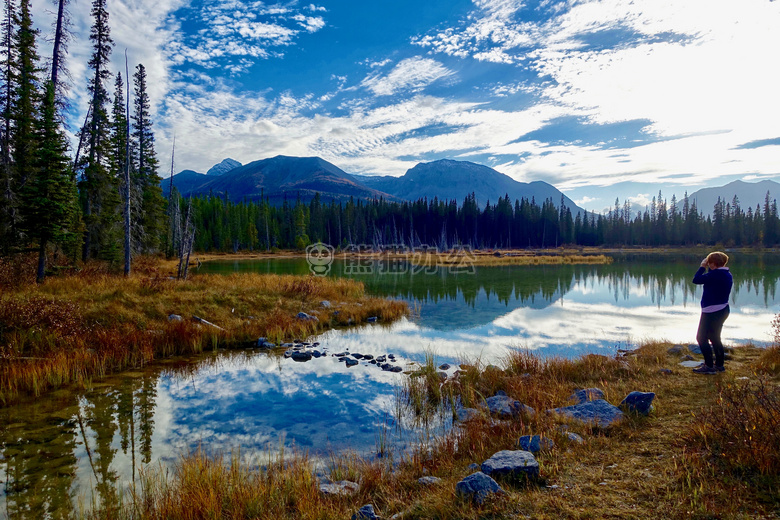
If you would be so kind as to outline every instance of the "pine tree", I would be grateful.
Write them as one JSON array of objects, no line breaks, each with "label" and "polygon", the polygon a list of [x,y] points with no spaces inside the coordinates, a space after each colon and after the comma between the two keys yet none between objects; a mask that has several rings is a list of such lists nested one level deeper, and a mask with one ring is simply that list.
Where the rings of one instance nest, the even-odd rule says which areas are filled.
[{"label": "pine tree", "polygon": [[165,222],[164,218],[166,202],[162,195],[160,184],[161,178],[157,175],[159,164],[155,150],[155,141],[150,112],[150,102],[147,90],[146,72],[143,65],[139,64],[134,75],[134,93],[133,138],[136,156],[136,184],[141,195],[141,221],[137,223],[143,230],[143,235],[140,239],[140,247],[143,252],[150,253],[156,252],[160,247],[162,235],[165,231]]},{"label": "pine tree", "polygon": [[91,98],[89,114],[82,132],[81,138],[86,142],[87,150],[86,156],[76,166],[78,171],[82,172],[82,180],[80,186],[86,228],[83,255],[84,259],[97,256],[113,261],[118,260],[119,246],[119,209],[118,180],[110,174],[108,163],[110,140],[110,124],[107,111],[108,95],[105,84],[110,76],[108,65],[113,43],[111,39],[105,0],[93,0],[91,15],[94,19],[90,35],[93,46],[93,52],[88,65],[95,72],[88,87]]},{"label": "pine tree", "polygon": [[45,275],[47,245],[51,243],[62,244],[74,240],[77,226],[77,202],[75,180],[70,169],[70,160],[67,154],[67,142],[59,124],[54,83],[47,81],[40,122],[38,128],[39,145],[35,162],[35,172],[21,192],[24,215],[24,227],[28,236],[37,243],[39,256],[37,274],[37,282],[42,282]]},{"label": "pine tree", "polygon": [[36,158],[37,146],[36,126],[39,115],[40,99],[38,88],[40,83],[39,76],[41,70],[38,65],[39,58],[36,47],[36,38],[39,30],[34,29],[30,11],[30,0],[21,0],[15,19],[17,28],[13,39],[16,55],[15,87],[13,91],[13,100],[11,115],[13,125],[10,138],[14,177],[13,189],[17,192],[24,190],[27,183],[33,175]]},{"label": "pine tree", "polygon": [[19,218],[17,209],[18,205],[15,194],[10,141],[12,126],[13,91],[15,82],[15,49],[13,43],[13,21],[16,9],[13,0],[6,0],[4,7],[5,15],[2,24],[2,57],[0,63],[2,78],[2,85],[0,89],[0,100],[2,115],[2,127],[0,127],[0,192],[2,193],[0,207],[0,252],[6,253],[18,243],[17,226]]}]

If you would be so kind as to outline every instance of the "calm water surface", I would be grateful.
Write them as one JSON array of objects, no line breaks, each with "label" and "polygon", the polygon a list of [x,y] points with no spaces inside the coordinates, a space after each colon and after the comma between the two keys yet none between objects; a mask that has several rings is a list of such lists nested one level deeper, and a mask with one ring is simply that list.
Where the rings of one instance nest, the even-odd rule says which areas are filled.
[{"label": "calm water surface", "polygon": [[[283,444],[327,461],[330,454],[353,450],[365,456],[374,455],[381,440],[400,452],[447,427],[445,422],[425,431],[397,415],[395,397],[402,375],[385,372],[364,362],[348,369],[331,355],[302,363],[252,350],[244,352],[225,352],[163,362],[143,371],[125,373],[105,379],[86,392],[57,391],[31,403],[0,409],[0,518],[66,517],[96,501],[109,500],[138,479],[139,471],[148,465],[169,465],[199,446],[211,454],[239,449],[243,460],[260,465]],[[399,366],[421,361],[432,351],[439,362],[457,363],[464,360],[498,363],[511,349],[529,348],[544,356],[575,356],[588,352],[610,354],[650,337],[691,344],[695,337],[701,289],[689,283],[700,260],[693,257],[658,256],[650,258],[623,256],[609,266],[522,266],[477,268],[474,274],[441,268],[416,272],[406,264],[333,264],[330,276],[350,276],[364,281],[370,293],[406,300],[416,309],[414,316],[389,325],[371,324],[309,338],[330,353],[346,351],[377,355],[394,353]],[[724,329],[724,339],[732,344],[769,342],[771,317],[779,311],[777,289],[780,265],[770,257],[735,255],[732,267],[736,282],[731,301],[732,313]],[[252,272],[309,273],[304,259],[216,262],[203,264],[200,273]]]}]

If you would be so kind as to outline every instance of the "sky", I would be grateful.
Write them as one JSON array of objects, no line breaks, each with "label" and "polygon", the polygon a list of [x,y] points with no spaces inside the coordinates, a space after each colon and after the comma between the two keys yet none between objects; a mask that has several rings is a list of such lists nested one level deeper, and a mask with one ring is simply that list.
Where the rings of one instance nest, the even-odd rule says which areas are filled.
[{"label": "sky", "polygon": [[[174,172],[186,169],[204,172],[227,156],[245,163],[278,155],[319,156],[349,173],[400,176],[417,163],[446,158],[482,163],[523,182],[543,180],[556,186],[584,208],[599,211],[613,205],[616,197],[643,205],[661,190],[665,198],[736,180],[780,179],[780,102],[776,53],[780,47],[780,1],[760,0],[362,0],[294,1],[278,3],[244,0],[107,0],[114,47],[111,69],[124,72],[126,50],[130,68],[141,62],[147,70],[162,177],[170,175],[172,143],[176,139]],[[87,107],[90,1],[69,0],[74,38],[70,45],[71,105],[66,116],[72,133],[82,124]],[[36,23],[49,34],[54,5],[43,0],[33,6]]]}]

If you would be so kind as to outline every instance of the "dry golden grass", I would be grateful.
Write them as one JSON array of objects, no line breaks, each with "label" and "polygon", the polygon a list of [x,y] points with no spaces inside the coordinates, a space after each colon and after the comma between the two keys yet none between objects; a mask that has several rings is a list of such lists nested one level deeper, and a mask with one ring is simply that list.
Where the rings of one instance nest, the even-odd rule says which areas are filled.
[{"label": "dry golden grass", "polygon": [[[143,491],[119,509],[94,513],[96,518],[258,518],[347,519],[363,505],[370,502],[384,519],[400,513],[402,519],[563,518],[580,519],[775,518],[780,508],[777,427],[780,415],[777,379],[760,378],[753,373],[763,350],[751,347],[737,348],[727,363],[727,372],[716,376],[699,376],[678,365],[679,357],[667,354],[670,343],[648,343],[623,357],[587,356],[575,360],[541,359],[525,351],[510,355],[502,367],[482,367],[478,360],[443,387],[433,375],[437,361],[431,357],[399,393],[400,405],[428,413],[452,398],[477,401],[500,390],[540,411],[564,405],[574,389],[600,387],[614,405],[632,390],[656,392],[655,411],[648,417],[628,415],[622,424],[604,431],[569,422],[568,430],[582,435],[587,442],[580,445],[568,440],[556,415],[541,413],[508,421],[477,419],[423,445],[413,453],[368,461],[347,455],[331,461],[331,480],[351,479],[361,485],[355,496],[331,498],[319,494],[313,469],[304,455],[281,457],[264,469],[242,466],[235,458],[230,463],[198,454],[183,458],[173,474],[149,473]],[[473,471],[467,465],[482,462],[498,450],[515,448],[519,434],[541,434],[555,441],[555,448],[536,455],[541,467],[541,481],[534,484],[501,483],[508,494],[477,505],[455,496],[455,484]],[[442,478],[441,484],[425,488],[416,482],[423,474]],[[765,435],[761,445],[748,443],[751,435]],[[758,410],[755,399],[770,404]],[[733,441],[727,454],[721,446]],[[745,432],[746,424],[757,430]]]},{"label": "dry golden grass", "polygon": [[[402,302],[367,296],[361,283],[348,280],[313,277],[247,274],[195,276],[186,281],[171,280],[153,260],[146,259],[138,264],[135,272],[129,279],[111,274],[100,264],[92,264],[79,272],[48,278],[43,285],[21,284],[3,292],[0,298],[0,403],[7,404],[25,395],[37,395],[67,383],[82,384],[94,377],[124,369],[141,366],[159,357],[197,352],[210,348],[243,346],[261,336],[278,343],[308,336],[331,327],[363,322],[375,315],[382,321],[393,321],[408,312],[407,305]],[[317,316],[318,321],[297,319],[296,314],[301,311]],[[220,327],[213,327],[193,321],[194,316]],[[183,321],[168,321],[171,314],[181,316]],[[319,305],[322,300],[332,302],[330,309]]]},{"label": "dry golden grass", "polygon": [[[445,252],[438,253],[433,251],[419,252],[362,252],[358,254],[363,258],[393,260],[404,260],[420,266],[435,266],[467,268],[471,266],[533,265],[593,264],[607,264],[612,262],[612,258],[603,254],[581,254],[570,251],[551,251],[539,252],[520,250],[501,251],[500,256],[496,256],[492,252],[474,251],[465,252],[461,251]],[[354,257],[357,253],[341,253],[337,257],[349,258]]]}]

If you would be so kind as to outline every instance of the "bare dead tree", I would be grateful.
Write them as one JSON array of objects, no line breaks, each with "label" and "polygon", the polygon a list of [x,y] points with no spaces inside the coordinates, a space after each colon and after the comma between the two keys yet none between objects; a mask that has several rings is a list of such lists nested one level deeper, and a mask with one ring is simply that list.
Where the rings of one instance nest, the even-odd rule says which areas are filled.
[{"label": "bare dead tree", "polygon": [[127,86],[126,93],[126,142],[124,172],[125,195],[124,214],[125,225],[124,256],[124,275],[129,277],[131,269],[131,260],[132,256],[131,245],[131,198],[130,167],[130,98],[129,69],[127,51],[125,48],[126,76],[126,82]]}]

